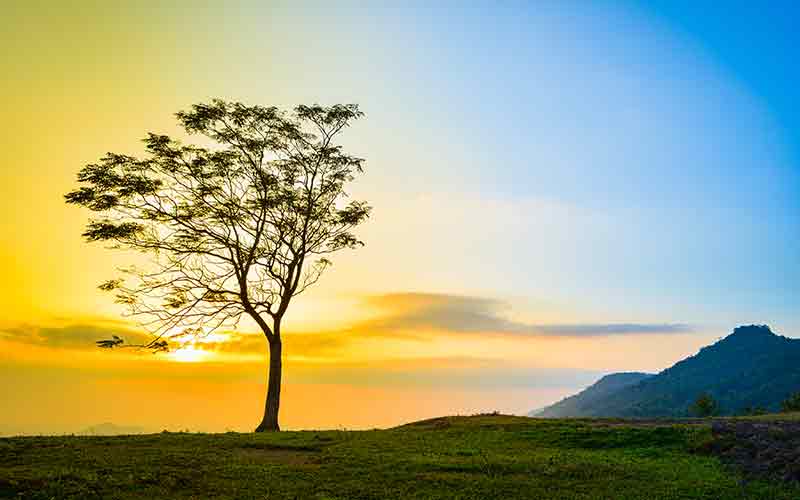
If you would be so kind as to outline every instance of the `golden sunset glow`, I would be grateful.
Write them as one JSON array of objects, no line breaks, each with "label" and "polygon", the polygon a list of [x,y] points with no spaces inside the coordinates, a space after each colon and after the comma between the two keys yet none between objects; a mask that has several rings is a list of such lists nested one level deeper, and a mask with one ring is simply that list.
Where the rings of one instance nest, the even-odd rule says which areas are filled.
[{"label": "golden sunset glow", "polygon": [[179,362],[198,362],[211,357],[210,353],[201,349],[197,349],[194,345],[187,345],[189,346],[184,346],[171,351],[167,355],[167,357],[172,360]]}]

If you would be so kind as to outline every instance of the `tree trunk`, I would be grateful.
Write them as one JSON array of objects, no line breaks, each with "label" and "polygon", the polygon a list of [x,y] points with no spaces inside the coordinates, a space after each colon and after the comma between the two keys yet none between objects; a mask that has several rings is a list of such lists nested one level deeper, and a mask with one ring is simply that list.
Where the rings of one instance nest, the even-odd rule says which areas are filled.
[{"label": "tree trunk", "polygon": [[254,432],[279,431],[278,416],[280,404],[281,379],[282,363],[282,344],[280,338],[278,338],[269,343],[269,348],[270,360],[268,370],[267,392],[264,415],[262,421]]}]

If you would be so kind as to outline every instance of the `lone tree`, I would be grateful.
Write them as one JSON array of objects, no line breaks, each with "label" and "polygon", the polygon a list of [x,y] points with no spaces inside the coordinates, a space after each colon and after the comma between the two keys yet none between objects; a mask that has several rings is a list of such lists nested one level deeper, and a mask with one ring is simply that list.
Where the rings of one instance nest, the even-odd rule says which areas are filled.
[{"label": "lone tree", "polygon": [[[291,111],[215,100],[175,115],[187,133],[203,136],[203,146],[185,145],[171,137],[149,133],[145,140],[146,154],[143,158],[111,153],[78,172],[79,187],[65,196],[67,203],[78,204],[98,213],[88,224],[83,235],[89,242],[110,241],[114,247],[139,250],[151,255],[152,269],[122,268],[125,279],[112,279],[99,286],[103,290],[116,292],[116,301],[125,305],[153,335],[151,342],[138,347],[167,351],[170,340],[206,335],[219,327],[236,327],[244,314],[253,319],[263,333],[270,348],[265,413],[256,431],[278,431],[282,361],[282,321],[292,299],[315,283],[329,264],[328,256],[339,250],[363,245],[351,231],[369,217],[370,207],[363,201],[347,201],[346,185],[362,170],[363,159],[347,154],[335,139],[353,121],[363,116],[356,105],[298,106]],[[123,346],[124,340],[116,337],[98,342],[101,347]]]},{"label": "lone tree", "polygon": [[719,406],[716,400],[708,393],[701,393],[690,407],[690,412],[699,417],[704,417],[702,418],[713,416],[719,413]]}]

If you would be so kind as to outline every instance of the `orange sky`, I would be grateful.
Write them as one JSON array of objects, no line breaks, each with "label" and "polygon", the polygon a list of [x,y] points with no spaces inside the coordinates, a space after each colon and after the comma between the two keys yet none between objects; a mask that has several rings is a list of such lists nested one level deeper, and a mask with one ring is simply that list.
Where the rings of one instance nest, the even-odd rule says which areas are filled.
[{"label": "orange sky", "polygon": [[[405,294],[375,296],[359,301],[366,318],[336,329],[287,332],[285,339],[285,379],[282,420],[286,428],[379,427],[442,414],[466,414],[484,411],[523,412],[544,405],[589,382],[612,366],[622,369],[640,369],[688,354],[687,349],[674,341],[675,334],[648,334],[646,352],[624,335],[585,338],[544,333],[523,334],[494,317],[482,300],[446,295]],[[0,346],[6,405],[14,410],[4,415],[0,433],[72,432],[106,421],[145,429],[248,430],[259,414],[263,398],[266,351],[264,339],[257,333],[219,332],[164,354],[122,350],[110,352],[91,347],[94,340],[116,334],[135,342],[139,331],[120,320],[94,318],[78,322],[60,319],[36,325],[22,322],[4,328]],[[475,331],[459,321],[466,308],[483,315],[484,326]]]}]

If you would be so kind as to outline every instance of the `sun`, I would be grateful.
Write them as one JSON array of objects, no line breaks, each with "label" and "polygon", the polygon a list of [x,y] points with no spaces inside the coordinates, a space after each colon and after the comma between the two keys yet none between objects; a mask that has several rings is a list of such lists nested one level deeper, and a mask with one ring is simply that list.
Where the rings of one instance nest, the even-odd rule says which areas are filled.
[{"label": "sun", "polygon": [[171,360],[179,362],[197,362],[202,361],[208,357],[210,353],[204,350],[195,348],[194,345],[187,345],[170,352],[169,356]]}]

